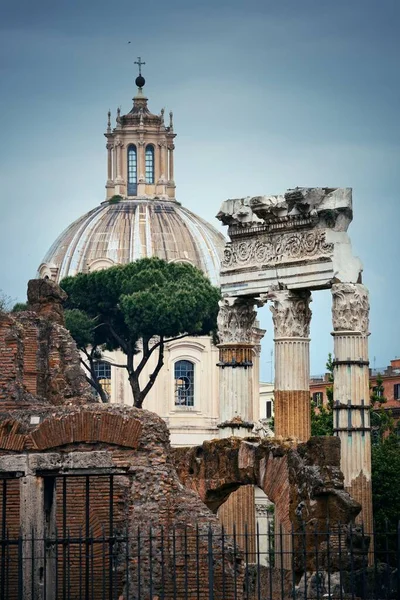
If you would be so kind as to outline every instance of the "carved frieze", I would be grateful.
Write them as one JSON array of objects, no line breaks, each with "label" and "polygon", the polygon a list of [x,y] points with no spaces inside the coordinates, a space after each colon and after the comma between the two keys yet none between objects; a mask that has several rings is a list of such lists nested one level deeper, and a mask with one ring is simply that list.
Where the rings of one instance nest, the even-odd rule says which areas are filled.
[{"label": "carved frieze", "polygon": [[218,325],[218,332],[220,343],[252,343],[253,337],[253,327],[257,314],[254,308],[254,301],[246,302],[235,302],[235,299],[229,298],[225,298],[219,302],[219,312],[217,321]]},{"label": "carved frieze", "polygon": [[363,284],[341,283],[332,285],[332,299],[333,297],[332,311],[333,325],[334,331],[350,331],[359,332],[363,334],[368,334],[369,326],[369,296],[367,288]]},{"label": "carved frieze", "polygon": [[311,301],[311,293],[307,291],[301,291],[295,292],[287,290],[276,290],[268,293],[268,297],[272,302],[270,309],[272,313],[274,326],[274,334],[275,338],[296,337],[309,338],[310,324],[312,313],[309,305]]},{"label": "carved frieze", "polygon": [[235,241],[225,247],[222,264],[223,268],[246,266],[258,266],[265,265],[272,266],[289,262],[300,261],[306,259],[315,258],[330,257],[333,251],[333,244],[325,242],[325,232],[317,229],[313,231],[289,233],[269,236],[269,238],[264,240],[254,239]]}]

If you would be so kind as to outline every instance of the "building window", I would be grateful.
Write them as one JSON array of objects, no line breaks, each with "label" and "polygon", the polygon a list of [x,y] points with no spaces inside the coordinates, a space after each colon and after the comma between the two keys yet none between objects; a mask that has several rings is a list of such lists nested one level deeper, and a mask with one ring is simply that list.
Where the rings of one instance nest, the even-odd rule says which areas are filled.
[{"label": "building window", "polygon": [[272,417],[272,402],[273,401],[269,400],[267,401],[266,402],[266,418],[269,419]]},{"label": "building window", "polygon": [[145,158],[146,180],[147,185],[148,184],[153,184],[154,182],[154,148],[152,145],[148,145],[147,147],[146,145]]},{"label": "building window", "polygon": [[394,384],[394,399],[399,400],[400,398],[400,384]]},{"label": "building window", "polygon": [[194,364],[191,362],[186,360],[176,361],[174,370],[175,386],[175,406],[194,406]]},{"label": "building window", "polygon": [[111,396],[111,366],[108,362],[104,361],[98,361],[94,363],[94,370],[97,377],[104,391],[107,395],[109,400]]},{"label": "building window", "polygon": [[322,406],[323,402],[323,392],[319,391],[321,392],[314,392],[313,395],[313,400],[314,404],[318,407]]},{"label": "building window", "polygon": [[132,196],[133,195],[137,195],[137,153],[136,148],[133,144],[128,147],[128,195]]}]

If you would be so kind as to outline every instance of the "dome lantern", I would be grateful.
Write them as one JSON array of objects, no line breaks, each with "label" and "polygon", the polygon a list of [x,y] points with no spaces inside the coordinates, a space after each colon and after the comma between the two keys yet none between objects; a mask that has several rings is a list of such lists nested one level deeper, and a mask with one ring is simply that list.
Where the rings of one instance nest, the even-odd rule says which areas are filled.
[{"label": "dome lantern", "polygon": [[137,93],[133,99],[133,106],[129,113],[122,116],[118,110],[116,127],[112,130],[108,127],[106,132],[108,157],[107,166],[106,199],[110,200],[114,196],[121,196],[125,199],[158,199],[175,201],[174,163],[173,156],[175,135],[172,125],[165,127],[164,120],[164,109],[160,115],[152,114],[148,108],[148,98],[144,95],[143,90],[145,79],[142,75],[141,68],[145,64],[139,56],[135,63],[139,68],[139,74],[135,82],[138,87]]}]

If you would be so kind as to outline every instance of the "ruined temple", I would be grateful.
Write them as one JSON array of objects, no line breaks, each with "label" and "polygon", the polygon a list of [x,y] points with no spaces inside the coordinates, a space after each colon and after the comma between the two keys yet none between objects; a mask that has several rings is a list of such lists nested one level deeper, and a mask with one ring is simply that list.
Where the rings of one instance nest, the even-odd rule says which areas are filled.
[{"label": "ruined temple", "polygon": [[[246,485],[259,485],[276,504],[280,521],[297,529],[305,526],[311,532],[329,516],[331,524],[347,524],[355,518],[361,507],[344,491],[340,462],[339,440],[332,438],[312,440],[307,443],[266,441],[253,437],[241,440],[234,438],[210,441],[193,448],[171,449],[166,423],[154,413],[124,406],[99,404],[92,395],[80,371],[78,350],[63,324],[62,304],[65,294],[51,281],[33,280],[28,285],[28,311],[0,316],[0,512],[5,536],[19,541],[11,549],[11,566],[8,572],[14,586],[8,597],[15,598],[22,585],[24,599],[54,598],[43,592],[46,585],[58,590],[68,575],[71,598],[79,597],[81,586],[86,585],[87,597],[98,594],[104,577],[114,583],[116,592],[126,598],[157,596],[162,588],[165,598],[184,598],[189,586],[193,590],[200,585],[204,594],[211,585],[216,598],[241,598],[244,573],[242,555],[233,545],[230,537],[223,537],[216,511],[234,490]],[[299,550],[296,566],[299,575],[313,564],[305,565]],[[210,577],[209,548],[224,559],[213,563]],[[63,547],[71,537],[81,542],[68,546],[68,557]],[[22,579],[18,552],[25,557]],[[185,560],[175,561],[177,549],[183,553]]]}]

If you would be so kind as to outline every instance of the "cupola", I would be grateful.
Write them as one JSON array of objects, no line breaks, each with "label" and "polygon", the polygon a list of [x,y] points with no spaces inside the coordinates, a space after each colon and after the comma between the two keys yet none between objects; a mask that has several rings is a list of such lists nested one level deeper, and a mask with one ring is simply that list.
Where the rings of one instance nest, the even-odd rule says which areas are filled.
[{"label": "cupola", "polygon": [[111,111],[108,112],[108,122],[106,131],[108,158],[108,170],[106,187],[108,200],[114,196],[121,196],[125,199],[150,198],[168,200],[175,200],[174,164],[173,155],[175,134],[173,128],[173,113],[169,112],[169,125],[165,125],[163,108],[158,115],[152,114],[148,108],[148,100],[143,91],[145,80],[141,72],[141,68],[144,63],[139,56],[136,63],[139,68],[139,74],[135,82],[137,86],[137,93],[133,99],[133,106],[129,113],[122,116],[117,108],[115,128],[111,128]]}]

